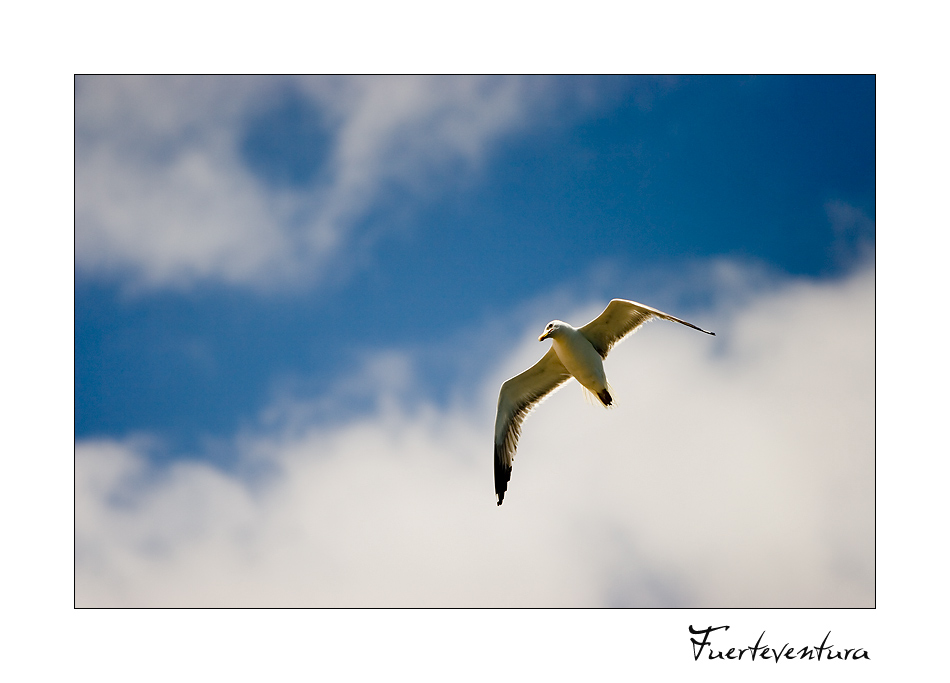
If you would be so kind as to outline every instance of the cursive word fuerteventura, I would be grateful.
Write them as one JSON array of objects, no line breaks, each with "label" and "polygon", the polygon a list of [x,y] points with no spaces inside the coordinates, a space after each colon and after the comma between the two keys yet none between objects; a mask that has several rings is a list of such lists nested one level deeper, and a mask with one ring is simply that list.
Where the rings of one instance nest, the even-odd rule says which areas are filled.
[{"label": "cursive word fuerteventura", "polygon": [[689,629],[690,634],[702,636],[701,640],[691,637],[694,658],[697,662],[706,651],[709,660],[741,660],[744,654],[747,660],[771,660],[776,663],[783,658],[789,660],[801,659],[816,660],[845,660],[870,659],[868,652],[862,648],[835,649],[834,645],[828,644],[830,630],[825,636],[820,645],[795,648],[786,643],[782,647],[777,649],[762,643],[766,631],[762,632],[755,644],[739,648],[731,647],[726,650],[714,648],[709,634],[720,629],[729,630],[729,626],[710,626],[704,629],[694,629],[690,624]]}]

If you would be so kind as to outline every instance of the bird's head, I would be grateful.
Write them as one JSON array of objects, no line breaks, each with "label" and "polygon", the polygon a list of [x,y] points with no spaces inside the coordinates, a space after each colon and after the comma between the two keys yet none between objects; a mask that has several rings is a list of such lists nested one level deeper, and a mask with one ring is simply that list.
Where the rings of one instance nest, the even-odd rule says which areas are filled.
[{"label": "bird's head", "polygon": [[558,320],[554,320],[547,324],[542,335],[539,336],[539,341],[542,341],[546,339],[555,337],[567,324]]}]

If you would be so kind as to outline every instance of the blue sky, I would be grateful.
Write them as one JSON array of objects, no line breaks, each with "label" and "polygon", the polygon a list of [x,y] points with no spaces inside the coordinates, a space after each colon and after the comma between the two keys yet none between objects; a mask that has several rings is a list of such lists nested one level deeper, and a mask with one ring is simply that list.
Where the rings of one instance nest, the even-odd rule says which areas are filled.
[{"label": "blue sky", "polygon": [[[79,605],[600,606],[716,607],[871,606],[874,600],[875,79],[871,77],[487,78],[81,78],[76,81],[76,273],[75,312],[76,582]],[[576,388],[559,391],[527,420],[504,507],[494,506],[489,446],[499,383],[535,362],[545,350],[536,337],[551,318],[584,324],[613,297],[635,299],[718,332],[715,339],[654,322],[611,353],[605,366],[618,403],[610,412],[585,404]]]},{"label": "blue sky", "polygon": [[[851,267],[860,242],[874,244],[874,77],[743,77],[534,79],[481,85],[501,92],[496,105],[521,108],[484,133],[472,122],[474,151],[460,147],[409,152],[405,167],[382,173],[360,207],[338,221],[345,236],[329,260],[303,263],[314,272],[284,283],[279,277],[229,278],[214,270],[190,273],[187,266],[155,281],[147,278],[148,258],[137,254],[113,256],[108,262],[78,257],[76,287],[76,438],[150,432],[194,458],[203,437],[223,437],[252,422],[279,391],[313,394],[356,369],[363,355],[382,348],[416,348],[470,333],[473,327],[559,287],[588,296],[644,298],[643,290],[620,292],[590,281],[593,273],[633,274],[720,257],[752,262],[785,274],[832,278]],[[299,197],[333,190],[344,170],[333,156],[343,125],[297,82],[276,79],[249,87],[254,97],[222,88],[221,98],[253,100],[224,124],[208,113],[207,120],[148,130],[132,172],[161,166],[163,149],[188,150],[188,128],[229,126],[235,170],[266,195],[292,195],[298,216],[267,216],[289,235],[315,211]],[[449,359],[434,369],[419,368],[424,391],[441,401],[467,370]],[[78,111],[79,189],[82,193],[83,149],[103,146],[80,106]],[[682,310],[704,303],[701,286],[663,304]],[[76,230],[81,243],[88,224],[80,213]],[[436,145],[423,134],[404,144]],[[77,96],[82,103],[88,79],[78,79]],[[112,251],[106,237],[89,248]],[[158,214],[149,229],[167,230]],[[202,231],[200,217],[187,230]]]}]

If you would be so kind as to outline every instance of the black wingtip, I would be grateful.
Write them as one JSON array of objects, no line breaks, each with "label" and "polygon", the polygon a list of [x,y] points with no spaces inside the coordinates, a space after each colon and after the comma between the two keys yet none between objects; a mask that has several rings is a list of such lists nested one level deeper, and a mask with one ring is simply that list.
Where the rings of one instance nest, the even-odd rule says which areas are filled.
[{"label": "black wingtip", "polygon": [[494,481],[497,500],[497,506],[502,505],[511,473],[511,467],[503,464],[500,447],[495,443],[494,456]]}]

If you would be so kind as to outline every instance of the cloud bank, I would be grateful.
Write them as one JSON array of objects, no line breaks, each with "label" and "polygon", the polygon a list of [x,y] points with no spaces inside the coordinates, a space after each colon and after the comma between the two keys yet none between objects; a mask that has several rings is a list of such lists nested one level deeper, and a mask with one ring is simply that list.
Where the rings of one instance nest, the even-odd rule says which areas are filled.
[{"label": "cloud bank", "polygon": [[[845,607],[874,606],[874,271],[866,267],[839,281],[790,280],[770,290],[749,292],[688,319],[719,334],[714,340],[679,326],[653,322],[614,350],[605,365],[619,403],[613,411],[586,404],[573,380],[528,417],[504,507],[494,506],[490,442],[498,385],[536,360],[543,351],[532,328],[485,379],[471,403],[448,406],[402,402],[390,383],[382,382],[373,413],[338,425],[302,424],[241,434],[232,441],[239,467],[229,472],[204,463],[183,461],[159,468],[149,464],[147,440],[80,441],[76,446],[76,598],[78,606],[482,606]],[[599,301],[562,317],[583,323],[601,310]]]},{"label": "cloud bank", "polygon": [[[423,198],[444,185],[445,171],[477,168],[491,144],[523,122],[526,111],[544,88],[544,81],[509,78],[413,78],[79,77],[76,86],[76,266],[81,273],[120,276],[140,287],[187,287],[202,279],[249,286],[278,286],[321,279],[335,254],[351,243],[371,239],[371,231],[359,227],[369,214],[404,194]],[[270,185],[241,154],[253,123],[275,113],[288,99],[305,103],[304,125],[320,129],[328,142],[311,177],[301,184]]]}]

